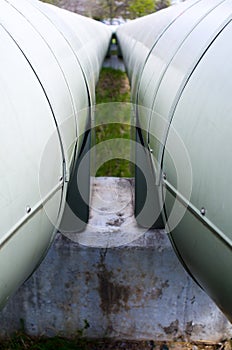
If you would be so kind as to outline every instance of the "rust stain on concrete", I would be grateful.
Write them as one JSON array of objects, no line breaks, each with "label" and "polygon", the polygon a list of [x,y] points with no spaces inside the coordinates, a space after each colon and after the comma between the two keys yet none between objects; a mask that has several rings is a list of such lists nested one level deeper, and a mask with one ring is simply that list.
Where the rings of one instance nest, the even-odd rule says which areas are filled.
[{"label": "rust stain on concrete", "polygon": [[131,293],[130,286],[120,284],[116,282],[112,271],[109,271],[106,266],[105,263],[106,252],[100,255],[100,261],[98,265],[99,270],[97,274],[99,282],[99,285],[98,289],[101,302],[100,306],[104,314],[115,313],[120,312],[121,309],[127,310],[129,309],[128,302],[129,297]]}]

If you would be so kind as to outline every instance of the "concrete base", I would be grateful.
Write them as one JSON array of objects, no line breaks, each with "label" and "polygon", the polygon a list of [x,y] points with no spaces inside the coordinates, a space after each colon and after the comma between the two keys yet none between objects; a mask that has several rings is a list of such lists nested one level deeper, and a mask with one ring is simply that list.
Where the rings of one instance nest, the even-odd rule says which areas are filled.
[{"label": "concrete base", "polygon": [[28,334],[52,336],[57,335],[71,336],[84,327],[86,319],[90,327],[83,332],[85,336],[98,338],[107,337],[121,339],[143,339],[196,341],[201,340],[219,341],[232,337],[232,326],[208,297],[187,275],[175,255],[165,232],[161,230],[154,230],[145,232],[137,227],[133,215],[133,180],[110,178],[97,178],[94,182],[90,223],[84,232],[80,234],[63,235],[59,233],[47,256],[39,268],[9,302],[1,314],[0,336],[5,336],[20,328],[20,319],[24,321],[25,329]]},{"label": "concrete base", "polygon": [[118,58],[116,55],[111,55],[111,57],[110,58],[106,58],[103,64],[103,67],[106,68],[111,68],[125,72],[125,67],[123,61],[119,59]]}]

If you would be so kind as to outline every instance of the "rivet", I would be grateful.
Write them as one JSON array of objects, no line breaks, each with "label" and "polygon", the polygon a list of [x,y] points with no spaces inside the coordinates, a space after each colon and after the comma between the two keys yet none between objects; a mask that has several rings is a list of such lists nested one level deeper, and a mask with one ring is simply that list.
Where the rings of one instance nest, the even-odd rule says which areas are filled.
[{"label": "rivet", "polygon": [[61,176],[59,180],[61,183],[63,181],[63,177]]},{"label": "rivet", "polygon": [[163,179],[166,180],[167,178],[167,177],[166,173],[163,173]]},{"label": "rivet", "polygon": [[205,216],[204,215],[206,214],[206,210],[203,206],[200,211],[201,215]]},{"label": "rivet", "polygon": [[153,153],[153,149],[150,149],[150,153],[152,154]]},{"label": "rivet", "polygon": [[26,213],[30,213],[31,212],[31,208],[32,207],[28,206],[26,208]]}]

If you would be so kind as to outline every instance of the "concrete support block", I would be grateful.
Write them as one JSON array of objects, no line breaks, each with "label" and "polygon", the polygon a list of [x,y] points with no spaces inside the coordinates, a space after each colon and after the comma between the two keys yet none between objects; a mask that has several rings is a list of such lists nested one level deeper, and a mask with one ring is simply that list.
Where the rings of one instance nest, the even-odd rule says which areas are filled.
[{"label": "concrete support block", "polygon": [[155,230],[145,231],[138,228],[133,216],[133,181],[128,179],[106,178],[97,178],[94,182],[90,223],[83,233],[64,235],[59,233],[47,256],[39,268],[18,291],[0,314],[0,336],[4,336],[20,329],[20,318],[24,321],[26,332],[31,335],[42,335],[51,336],[58,335],[71,336],[77,334],[77,331],[83,328],[86,320],[90,327],[83,332],[85,336],[95,338],[109,337],[118,339],[157,340],[202,340],[217,341],[232,337],[232,326],[208,297],[191,279],[185,272],[175,255],[166,234],[163,230]]}]

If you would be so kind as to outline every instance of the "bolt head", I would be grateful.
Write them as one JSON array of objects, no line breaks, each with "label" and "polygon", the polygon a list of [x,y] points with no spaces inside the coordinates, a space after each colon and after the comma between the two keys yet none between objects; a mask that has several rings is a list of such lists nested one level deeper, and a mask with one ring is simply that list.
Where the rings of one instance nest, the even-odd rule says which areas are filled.
[{"label": "bolt head", "polygon": [[205,216],[204,215],[206,214],[206,210],[203,206],[200,210],[201,215]]},{"label": "bolt head", "polygon": [[26,208],[26,212],[27,214],[31,212],[31,207],[28,205]]}]

